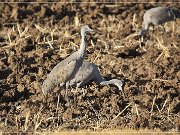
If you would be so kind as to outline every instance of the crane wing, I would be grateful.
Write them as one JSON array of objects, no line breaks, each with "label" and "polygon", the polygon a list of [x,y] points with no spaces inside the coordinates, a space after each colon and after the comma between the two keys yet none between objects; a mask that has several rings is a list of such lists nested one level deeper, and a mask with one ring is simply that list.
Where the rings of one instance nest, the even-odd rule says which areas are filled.
[{"label": "crane wing", "polygon": [[65,83],[69,78],[70,77],[74,74],[75,70],[76,70],[77,60],[73,60],[71,61],[65,65],[63,63],[59,63],[51,72],[49,75],[53,76],[57,78],[57,82],[60,83]]}]

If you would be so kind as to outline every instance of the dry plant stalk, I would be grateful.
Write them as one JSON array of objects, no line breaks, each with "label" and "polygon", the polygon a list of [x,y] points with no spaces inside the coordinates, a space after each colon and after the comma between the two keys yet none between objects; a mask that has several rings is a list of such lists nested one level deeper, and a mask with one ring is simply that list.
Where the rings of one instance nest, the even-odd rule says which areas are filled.
[{"label": "dry plant stalk", "polygon": [[[174,48],[179,49],[180,49],[175,43],[172,43],[174,47]],[[177,44],[178,44],[178,43],[177,42]]]},{"label": "dry plant stalk", "polygon": [[[11,36],[13,31],[14,32],[15,32],[15,28],[14,25],[10,31],[9,31],[7,35],[9,42],[6,44],[10,44],[6,46],[1,47],[3,48],[1,49],[6,49],[11,47],[14,46],[18,45],[20,42],[21,41],[26,39],[27,38],[31,37],[31,35],[26,35],[29,29],[29,25],[28,27],[27,25],[24,31],[22,31],[20,26],[18,22],[17,25],[17,30],[19,34],[19,36],[20,37],[16,37],[16,40],[12,41]],[[17,34],[15,35],[17,36]]]},{"label": "dry plant stalk", "polygon": [[21,38],[21,31],[22,31],[20,26],[18,22],[17,24],[17,29],[20,36]]},{"label": "dry plant stalk", "polygon": [[172,23],[173,27],[172,25],[173,29],[173,33],[175,33],[175,22],[173,21]]},{"label": "dry plant stalk", "polygon": [[151,80],[154,81],[159,81],[166,82],[170,83],[170,80],[161,79],[157,78]]},{"label": "dry plant stalk", "polygon": [[150,115],[150,119],[151,118],[153,110],[155,104],[156,96],[153,98],[153,101],[150,113],[151,113]]},{"label": "dry plant stalk", "polygon": [[59,105],[60,99],[60,94],[58,94],[58,98],[57,103],[56,112],[58,112]]},{"label": "dry plant stalk", "polygon": [[44,33],[45,30],[47,30],[47,28],[43,28],[38,25],[34,24],[34,25],[36,28],[37,29],[42,33]]},{"label": "dry plant stalk", "polygon": [[48,45],[49,43],[50,48],[53,49],[53,47],[51,43],[52,41],[53,43],[53,40],[50,42],[46,36],[45,40],[46,38]]},{"label": "dry plant stalk", "polygon": [[28,125],[29,120],[30,112],[27,112],[25,118],[24,129],[25,133],[27,131],[29,126]]},{"label": "dry plant stalk", "polygon": [[166,99],[160,111],[162,112],[168,100],[169,99]]},{"label": "dry plant stalk", "polygon": [[133,15],[132,25],[134,28],[135,24],[136,14]]},{"label": "dry plant stalk", "polygon": [[31,37],[31,35],[27,35],[26,37],[26,35],[29,29],[29,26],[26,26],[23,32],[20,33],[20,38],[24,37],[25,38]]},{"label": "dry plant stalk", "polygon": [[160,47],[163,51],[162,52],[155,61],[157,64],[158,60],[162,57],[163,54],[165,57],[170,57],[169,50],[167,46],[166,48],[163,44],[163,40],[161,39],[160,41],[160,38],[156,36],[155,37],[157,41],[158,47]]},{"label": "dry plant stalk", "polygon": [[167,118],[174,126],[174,122],[168,117]]},{"label": "dry plant stalk", "polygon": [[56,28],[53,29],[43,28],[38,25],[34,24],[37,30],[38,29],[42,34],[46,33],[50,33],[50,41],[48,37],[43,37],[43,41],[42,42],[37,40],[41,39],[40,38],[40,35],[37,36],[35,40],[37,42],[38,42],[39,45],[44,44],[48,44],[52,50],[53,49],[54,49],[53,45],[55,41],[56,41],[58,40],[54,40],[54,35],[55,31],[59,31],[58,32],[60,31]]},{"label": "dry plant stalk", "polygon": [[116,114],[116,118],[115,116],[111,121],[109,125],[110,125],[123,113],[128,107],[132,105],[133,102],[132,102],[124,108],[117,116]]},{"label": "dry plant stalk", "polygon": [[137,36],[137,33],[133,33],[124,38],[124,40],[127,40],[133,37]]},{"label": "dry plant stalk", "polygon": [[17,45],[17,42],[12,42],[11,38],[10,35],[11,37],[11,32],[10,32],[6,35],[8,36],[9,44],[9,45],[1,47],[3,48],[1,49],[6,49],[13,46]]},{"label": "dry plant stalk", "polygon": [[137,104],[135,104],[135,107],[137,115],[139,116],[139,112],[137,106]]},{"label": "dry plant stalk", "polygon": [[[59,53],[61,53],[62,47],[62,46],[64,43],[64,38],[62,38],[62,41],[60,45],[59,46]],[[66,54],[67,56],[67,53]]]},{"label": "dry plant stalk", "polygon": [[115,49],[126,47],[125,46],[117,45],[114,40],[113,38],[112,40],[111,40],[114,46],[114,50]]},{"label": "dry plant stalk", "polygon": [[18,120],[18,116],[16,116],[15,118],[15,122],[18,129],[19,127]]},{"label": "dry plant stalk", "polygon": [[89,105],[95,113],[99,120],[101,119],[101,118],[100,114],[96,111],[89,100],[87,100],[87,101]]},{"label": "dry plant stalk", "polygon": [[13,8],[10,18],[11,19],[16,15],[19,7],[15,7],[17,8]]},{"label": "dry plant stalk", "polygon": [[96,56],[93,62],[94,64],[95,62],[99,57],[101,53],[101,48],[100,50]]},{"label": "dry plant stalk", "polygon": [[105,49],[108,53],[109,49],[108,51],[108,45],[106,41],[98,39],[97,41],[103,43],[105,47]]},{"label": "dry plant stalk", "polygon": [[74,18],[75,28],[79,27],[80,23],[78,16],[77,14]]},{"label": "dry plant stalk", "polygon": [[[29,29],[29,26],[26,26],[23,32],[18,22],[17,25],[18,32],[20,36],[21,39],[24,35],[25,37],[25,35]],[[30,35],[29,35],[24,38],[26,38],[32,36]]]},{"label": "dry plant stalk", "polygon": [[90,41],[92,46],[93,46],[94,49],[95,46],[93,40]]},{"label": "dry plant stalk", "polygon": [[134,13],[132,22],[132,26],[136,29],[137,28],[137,24],[135,23],[137,20],[137,15],[138,14]]},{"label": "dry plant stalk", "polygon": [[[42,122],[42,118],[41,120],[38,114],[37,121],[36,119],[34,130],[36,131],[38,127],[39,127]],[[40,120],[39,121],[39,119],[40,119]]]},{"label": "dry plant stalk", "polygon": [[40,118],[41,114],[42,109],[43,111],[43,105],[42,105],[39,110],[39,112],[35,115],[34,116],[34,122],[35,124],[34,131],[38,130],[37,129],[41,124],[43,120],[41,116]]},{"label": "dry plant stalk", "polygon": [[73,45],[74,50],[76,51],[76,50],[79,46],[73,42],[69,41],[69,45]]},{"label": "dry plant stalk", "polygon": [[7,34],[9,41],[9,43],[12,44],[12,42],[10,36],[11,33],[9,33]]},{"label": "dry plant stalk", "polygon": [[159,106],[156,104],[155,105],[158,110],[160,114],[161,112]]}]

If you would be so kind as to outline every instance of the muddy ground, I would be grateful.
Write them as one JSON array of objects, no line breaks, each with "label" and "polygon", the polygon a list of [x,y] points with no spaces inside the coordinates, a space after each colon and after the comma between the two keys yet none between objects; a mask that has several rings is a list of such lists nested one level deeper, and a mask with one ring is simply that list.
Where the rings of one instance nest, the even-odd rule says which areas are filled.
[{"label": "muddy ground", "polygon": [[[180,48],[179,44],[180,40],[180,20],[168,23],[164,26],[165,31],[162,26],[156,27],[145,36],[142,43],[135,35],[141,28],[142,18],[145,11],[156,6],[170,6],[180,8],[180,4],[176,3],[152,3],[32,3],[1,3],[0,6],[0,104],[0,128],[1,132],[37,132],[61,131],[80,130],[101,131],[104,129],[146,129],[177,132],[180,131],[180,120],[179,116],[180,112]],[[87,53],[86,60],[95,63],[98,67],[103,77],[108,80],[112,78],[123,79],[124,83],[123,87],[124,97],[121,91],[114,85],[106,86],[101,86],[93,81],[89,83],[75,92],[75,87],[71,88],[68,93],[70,102],[69,106],[65,99],[65,88],[57,88],[50,93],[46,104],[41,89],[41,85],[43,81],[54,66],[79,48],[80,40],[80,30],[81,26],[87,24],[94,29],[94,33],[87,35]],[[61,90],[60,95],[60,100],[57,107],[57,89]],[[93,42],[95,48],[91,47]],[[76,102],[73,100],[76,96]]]}]

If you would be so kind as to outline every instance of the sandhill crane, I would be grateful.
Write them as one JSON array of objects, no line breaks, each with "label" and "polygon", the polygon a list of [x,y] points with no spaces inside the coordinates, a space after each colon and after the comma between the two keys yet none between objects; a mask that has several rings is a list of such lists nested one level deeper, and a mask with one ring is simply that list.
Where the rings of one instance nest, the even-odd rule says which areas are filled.
[{"label": "sandhill crane", "polygon": [[145,12],[144,16],[143,17],[143,28],[139,33],[138,35],[142,36],[149,30],[149,26],[152,25],[160,25],[166,23],[166,22],[175,20],[176,18],[180,18],[180,10],[176,9],[178,8],[162,7],[155,7],[157,8],[153,8]]},{"label": "sandhill crane", "polygon": [[[86,51],[86,44],[85,40],[86,32],[92,32],[93,30],[91,29],[86,25],[81,28],[81,38],[82,36],[81,42],[80,49],[77,51],[73,53],[68,57],[56,65],[47,76],[47,77],[44,81],[42,87],[42,91],[45,96],[47,96],[47,93],[51,90],[55,88],[55,86],[62,86],[70,84],[68,82],[74,78],[80,67],[81,67],[84,60],[85,55]],[[66,88],[68,87],[67,85]],[[66,91],[67,93],[67,88]]]},{"label": "sandhill crane", "polygon": [[122,90],[122,88],[123,82],[121,80],[115,79],[114,79],[107,81],[102,77],[98,68],[95,64],[85,61],[84,60],[83,64],[79,70],[76,75],[73,79],[69,81],[69,85],[73,85],[76,84],[76,87],[81,87],[85,85],[87,83],[92,80],[95,80],[98,84],[103,85],[113,84],[117,86],[119,90],[121,90],[123,94],[124,94]]}]

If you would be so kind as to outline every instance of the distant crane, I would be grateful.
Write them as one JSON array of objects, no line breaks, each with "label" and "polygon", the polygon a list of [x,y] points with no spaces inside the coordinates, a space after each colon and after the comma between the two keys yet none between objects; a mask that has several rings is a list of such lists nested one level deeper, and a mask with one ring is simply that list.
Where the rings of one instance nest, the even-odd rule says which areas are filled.
[{"label": "distant crane", "polygon": [[98,68],[95,64],[85,61],[84,61],[82,66],[81,66],[79,70],[75,76],[72,80],[70,80],[68,85],[72,85],[76,84],[76,87],[81,87],[85,85],[87,83],[92,80],[96,81],[98,84],[103,85],[113,84],[117,86],[120,91],[122,91],[123,95],[124,95],[122,88],[123,83],[122,80],[114,79],[110,79],[112,80],[107,81],[102,77],[100,72]]},{"label": "distant crane", "polygon": [[[86,51],[86,44],[85,40],[86,32],[92,32],[93,30],[86,25],[81,28],[81,38],[82,36],[81,42],[80,49],[77,51],[73,53],[68,57],[56,65],[47,76],[47,77],[44,81],[42,85],[42,91],[45,96],[47,96],[48,92],[55,88],[57,86],[62,86],[66,85],[66,88],[67,88],[69,83],[69,81],[73,79],[77,73],[80,67],[81,67],[84,60],[85,55]],[[66,90],[66,94],[67,93],[67,89]]]},{"label": "distant crane", "polygon": [[143,17],[143,29],[137,34],[141,36],[142,36],[149,30],[149,26],[152,25],[160,25],[169,21],[172,21],[176,19],[176,18],[180,18],[180,10],[176,8],[166,7],[155,7],[157,8],[153,8],[145,12],[144,16]]}]

